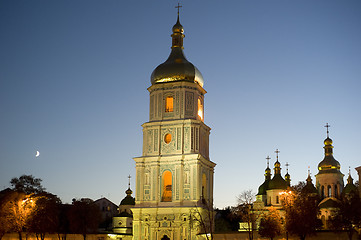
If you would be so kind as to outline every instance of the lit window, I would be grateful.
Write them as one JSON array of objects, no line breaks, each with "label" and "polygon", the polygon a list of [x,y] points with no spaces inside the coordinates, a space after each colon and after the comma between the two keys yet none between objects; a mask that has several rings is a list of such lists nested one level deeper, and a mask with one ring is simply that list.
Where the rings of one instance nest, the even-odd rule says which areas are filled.
[{"label": "lit window", "polygon": [[173,112],[173,97],[169,96],[167,98],[166,96],[165,107],[165,112]]},{"label": "lit window", "polygon": [[203,106],[201,98],[198,98],[198,115],[201,121],[202,120],[203,122]]},{"label": "lit window", "polygon": [[328,186],[328,197],[331,197],[331,186]]},{"label": "lit window", "polygon": [[170,135],[169,133],[165,135],[164,140],[166,144],[169,144],[170,143],[172,138],[171,133]]},{"label": "lit window", "polygon": [[162,180],[163,184],[163,190],[162,197],[161,201],[164,202],[171,202],[172,200],[172,173],[169,171],[165,171],[163,174]]}]

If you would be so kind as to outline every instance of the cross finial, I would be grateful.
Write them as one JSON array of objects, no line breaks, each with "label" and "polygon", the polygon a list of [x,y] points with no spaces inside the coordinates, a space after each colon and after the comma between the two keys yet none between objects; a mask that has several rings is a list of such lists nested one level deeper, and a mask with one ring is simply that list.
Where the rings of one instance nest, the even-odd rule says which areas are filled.
[{"label": "cross finial", "polygon": [[285,163],[287,173],[288,173],[288,169],[289,163],[287,161],[286,164]]},{"label": "cross finial", "polygon": [[277,149],[276,148],[275,154],[276,152],[277,162],[278,160],[278,155],[280,151]]},{"label": "cross finial", "polygon": [[178,4],[175,8],[179,9],[177,10],[178,14],[179,17],[179,10],[182,6],[178,3]]},{"label": "cross finial", "polygon": [[325,124],[327,125],[323,126],[327,128],[327,139],[329,136],[329,129],[330,125],[327,123]]},{"label": "cross finial", "polygon": [[131,175],[128,175],[128,180],[129,178],[128,183],[128,188],[130,188],[130,183]]},{"label": "cross finial", "polygon": [[272,159],[268,156],[266,157],[267,161],[267,168],[269,168],[269,160]]}]

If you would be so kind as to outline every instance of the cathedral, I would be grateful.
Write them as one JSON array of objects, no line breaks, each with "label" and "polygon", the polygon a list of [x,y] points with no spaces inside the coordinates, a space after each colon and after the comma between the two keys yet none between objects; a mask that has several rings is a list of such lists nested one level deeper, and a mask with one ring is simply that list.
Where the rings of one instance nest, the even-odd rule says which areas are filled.
[{"label": "cathedral", "polygon": [[[357,190],[357,188],[354,184],[350,172],[348,177],[346,186],[344,186],[343,175],[340,170],[341,167],[339,162],[333,157],[333,142],[329,135],[329,125],[326,123],[327,132],[327,136],[324,142],[324,158],[318,165],[318,173],[315,175],[316,179],[316,186],[312,183],[312,179],[309,171],[305,186],[303,187],[302,192],[309,194],[318,195],[319,199],[321,200],[319,204],[320,214],[324,229],[328,229],[327,222],[336,208],[337,204],[341,197]],[[274,164],[274,174],[273,179],[269,165],[269,157],[267,157],[267,167],[265,170],[265,180],[259,187],[254,206],[255,210],[260,213],[263,211],[273,207],[279,210],[282,216],[284,216],[281,200],[281,197],[289,191],[290,183],[291,179],[287,168],[287,172],[283,178],[281,174],[281,165],[278,158],[279,151],[276,149],[276,161]]]},{"label": "cathedral", "polygon": [[213,226],[212,220],[213,192],[213,177],[215,164],[209,159],[209,140],[210,128],[204,122],[204,105],[205,97],[204,82],[201,72],[184,56],[183,49],[184,30],[179,20],[179,5],[177,23],[172,28],[172,43],[170,55],[166,61],[155,68],[151,76],[151,85],[148,89],[150,95],[149,116],[149,121],[143,124],[143,147],[142,156],[134,158],[136,165],[136,191],[135,195],[136,203],[131,209],[133,213],[133,240],[160,240],[172,239],[177,240],[194,239],[196,235],[207,234]]}]

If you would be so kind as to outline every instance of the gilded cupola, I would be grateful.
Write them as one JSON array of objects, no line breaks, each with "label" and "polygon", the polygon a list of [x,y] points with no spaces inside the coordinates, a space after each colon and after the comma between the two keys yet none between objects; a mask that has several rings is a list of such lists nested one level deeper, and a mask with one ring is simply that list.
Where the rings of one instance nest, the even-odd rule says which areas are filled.
[{"label": "gilded cupola", "polygon": [[201,73],[192,63],[188,61],[184,55],[183,50],[183,45],[184,31],[183,27],[180,23],[179,18],[179,10],[176,24],[172,27],[172,43],[171,52],[167,60],[163,63],[156,67],[151,76],[151,81],[152,85],[154,84],[179,81],[193,82],[198,84],[203,88],[204,81]]},{"label": "gilded cupola", "polygon": [[332,139],[329,138],[329,133],[328,129],[329,125],[328,124],[326,125],[327,129],[327,137],[324,141],[324,158],[318,165],[319,174],[322,173],[336,173],[340,172],[340,164],[333,156],[333,147],[332,143],[333,143]]}]

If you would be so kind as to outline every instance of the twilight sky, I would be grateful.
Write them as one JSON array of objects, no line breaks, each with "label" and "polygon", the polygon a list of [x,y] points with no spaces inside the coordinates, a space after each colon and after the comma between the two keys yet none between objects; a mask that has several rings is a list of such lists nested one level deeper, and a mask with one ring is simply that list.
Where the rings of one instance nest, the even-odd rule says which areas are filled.
[{"label": "twilight sky", "polygon": [[[38,0],[1,0],[0,5],[0,190],[9,186],[10,179],[27,173],[42,179],[47,190],[59,196],[63,202],[71,202],[72,198],[88,197],[95,200],[103,196],[118,204],[124,197],[128,182],[127,175],[132,175],[132,188],[135,192],[135,162],[131,159],[142,154],[142,124],[148,120],[150,75],[155,67],[166,60],[170,52],[172,27],[176,21],[176,0],[133,0],[64,0],[60,1]],[[180,20],[185,30],[184,49],[186,57],[202,72],[205,82],[205,123],[212,128],[210,138],[210,157],[217,165],[215,169],[214,196],[216,208],[236,204],[236,195],[251,188],[256,194],[259,185],[263,183],[267,154],[271,157],[271,169],[275,160],[275,148],[280,150],[279,158],[284,176],[286,162],[290,163],[289,170],[293,185],[306,179],[309,165],[313,177],[317,172],[317,165],[323,158],[323,141],[326,137],[325,122],[331,124],[330,135],[334,144],[334,156],[339,161],[346,180],[350,165],[353,179],[359,179],[354,168],[360,166],[361,104],[361,1],[307,0],[239,0],[217,1],[186,0],[181,2]],[[40,156],[34,157],[38,149]]]}]

